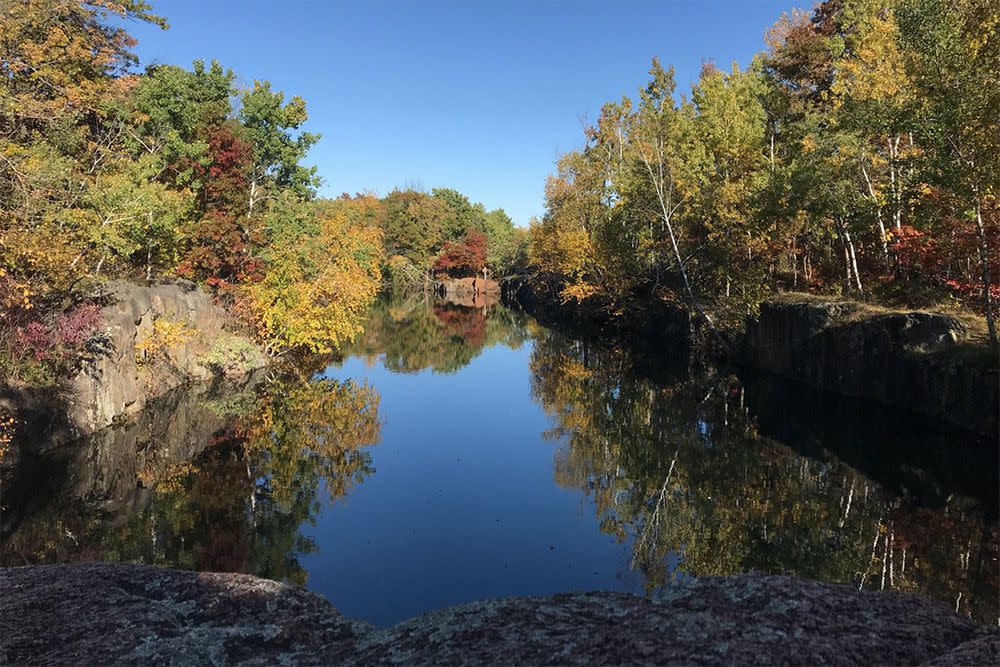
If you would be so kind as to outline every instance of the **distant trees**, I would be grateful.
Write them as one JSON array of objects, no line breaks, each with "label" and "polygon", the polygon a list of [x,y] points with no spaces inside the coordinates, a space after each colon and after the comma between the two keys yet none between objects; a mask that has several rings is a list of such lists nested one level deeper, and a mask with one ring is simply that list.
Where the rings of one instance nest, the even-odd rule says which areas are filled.
[{"label": "distant trees", "polygon": [[460,242],[450,241],[445,242],[444,246],[433,267],[436,272],[444,273],[454,277],[476,276],[485,268],[487,261],[487,243],[485,235],[474,229],[470,229],[466,234],[464,239]]},{"label": "distant trees", "polygon": [[541,281],[555,286],[564,301],[585,301],[614,310],[660,298],[682,300],[706,322],[727,329],[739,326],[768,290],[778,287],[832,290],[863,297],[918,306],[953,296],[984,314],[994,341],[996,297],[1000,295],[1000,223],[997,204],[996,129],[1000,124],[998,91],[1000,9],[986,0],[828,0],[811,13],[783,16],[767,35],[768,48],[745,69],[706,66],[688,94],[677,96],[672,70],[654,60],[648,82],[635,98],[605,105],[582,150],[562,156],[546,188],[547,213],[532,226],[528,257]]},{"label": "distant trees", "polygon": [[515,270],[522,258],[527,238],[515,228],[511,219],[501,208],[487,212],[482,204],[472,202],[464,195],[451,188],[436,188],[429,194],[414,190],[394,190],[383,199],[386,214],[383,223],[386,250],[389,257],[388,272],[394,282],[422,284],[431,270],[456,275],[473,275],[488,267],[497,275],[507,274]]}]

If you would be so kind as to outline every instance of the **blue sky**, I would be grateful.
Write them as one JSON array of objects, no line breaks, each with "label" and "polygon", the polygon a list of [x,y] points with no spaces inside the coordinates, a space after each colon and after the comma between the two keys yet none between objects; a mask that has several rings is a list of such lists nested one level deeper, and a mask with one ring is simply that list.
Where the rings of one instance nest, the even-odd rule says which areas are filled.
[{"label": "blue sky", "polygon": [[216,59],[237,72],[241,84],[268,78],[277,89],[306,98],[310,117],[308,129],[324,136],[306,160],[319,167],[325,195],[371,191],[383,194],[398,186],[453,187],[491,208],[503,206],[519,225],[543,211],[543,184],[559,154],[582,144],[582,122],[594,120],[602,103],[635,92],[644,81],[651,57],[676,66],[680,87],[686,88],[706,58],[724,66],[734,60],[744,66],[763,45],[763,34],[782,12],[807,3],[794,0],[527,1],[389,0],[324,1],[152,0],[156,11],[166,16],[171,26],[167,32],[147,26],[131,26],[143,64],[154,62],[188,65],[195,59]]}]

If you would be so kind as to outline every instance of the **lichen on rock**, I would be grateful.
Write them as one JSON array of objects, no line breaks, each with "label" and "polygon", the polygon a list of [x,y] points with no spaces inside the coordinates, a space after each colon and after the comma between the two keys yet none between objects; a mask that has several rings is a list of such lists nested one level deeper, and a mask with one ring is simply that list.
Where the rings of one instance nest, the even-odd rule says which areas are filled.
[{"label": "lichen on rock", "polygon": [[1000,631],[958,617],[943,605],[910,594],[861,592],[849,587],[779,576],[749,575],[689,580],[652,599],[611,592],[577,593],[476,602],[433,612],[385,629],[342,616],[324,598],[299,588],[242,574],[184,572],[137,565],[91,563],[70,565],[17,567],[0,570],[0,664],[244,664],[483,664],[995,664],[1000,656]]}]

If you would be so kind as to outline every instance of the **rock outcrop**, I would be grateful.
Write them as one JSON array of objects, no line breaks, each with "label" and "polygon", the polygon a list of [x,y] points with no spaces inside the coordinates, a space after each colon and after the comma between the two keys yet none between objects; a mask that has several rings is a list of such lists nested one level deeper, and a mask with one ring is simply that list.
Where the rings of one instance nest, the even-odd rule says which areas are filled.
[{"label": "rock outcrop", "polygon": [[826,390],[914,411],[992,437],[1000,433],[1000,372],[989,359],[979,359],[960,350],[966,334],[964,326],[952,317],[928,312],[869,312],[858,304],[818,301],[776,301],[762,304],[758,320],[750,324],[746,335],[739,343],[736,356],[738,361]]},{"label": "rock outcrop", "polygon": [[958,617],[943,605],[908,594],[859,592],[851,587],[760,575],[691,580],[652,600],[621,593],[572,593],[540,598],[513,598],[472,603],[427,614],[384,630],[340,615],[325,599],[301,589],[247,575],[174,571],[136,565],[92,564],[18,567],[0,570],[0,664],[250,664],[869,664],[918,665],[996,664],[1000,654],[1000,631]]},{"label": "rock outcrop", "polygon": [[5,402],[35,441],[43,441],[49,446],[88,435],[105,428],[117,419],[137,414],[153,399],[186,382],[205,381],[218,376],[238,376],[264,366],[267,355],[245,335],[226,311],[191,282],[147,286],[119,283],[111,285],[102,312],[103,323],[96,335],[102,338],[104,351],[91,360],[72,378],[68,378],[59,395],[0,387],[0,408]]},{"label": "rock outcrop", "polygon": [[501,289],[498,283],[490,279],[479,277],[469,277],[457,279],[449,279],[437,283],[435,288],[438,296],[448,303],[471,308],[480,308],[498,303],[501,295]]}]

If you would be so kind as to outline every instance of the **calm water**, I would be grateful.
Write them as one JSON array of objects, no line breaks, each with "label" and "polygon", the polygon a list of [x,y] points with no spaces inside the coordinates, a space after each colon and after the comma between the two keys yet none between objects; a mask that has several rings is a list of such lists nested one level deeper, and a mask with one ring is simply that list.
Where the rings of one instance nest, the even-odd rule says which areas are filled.
[{"label": "calm water", "polygon": [[689,371],[685,351],[664,342],[641,345],[642,355],[548,329],[496,304],[482,310],[412,300],[378,304],[360,341],[340,359],[312,360],[297,373],[259,377],[246,384],[175,392],[134,423],[75,444],[5,462],[1,559],[4,565],[100,559],[144,562],[191,569],[243,571],[304,584],[350,615],[385,626],[433,608],[489,597],[597,589],[652,592],[688,575],[722,575],[758,570],[854,584],[863,588],[915,590],[943,600],[964,615],[995,622],[998,614],[997,454],[994,444],[907,415],[813,392],[801,386],[740,371]]}]

